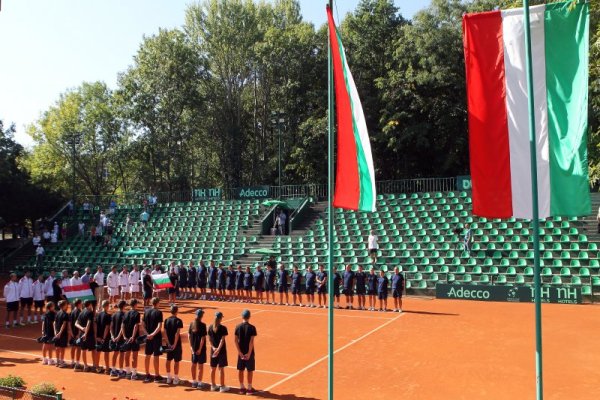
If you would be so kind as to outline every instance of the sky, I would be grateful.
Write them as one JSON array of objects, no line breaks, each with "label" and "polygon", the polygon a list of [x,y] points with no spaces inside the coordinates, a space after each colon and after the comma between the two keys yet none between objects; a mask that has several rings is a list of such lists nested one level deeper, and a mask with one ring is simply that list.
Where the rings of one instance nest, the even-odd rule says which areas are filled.
[{"label": "sky", "polygon": [[[143,38],[158,32],[159,28],[172,28],[183,25],[185,9],[190,0],[1,0],[0,21],[0,118],[6,126],[13,122],[17,129],[15,140],[29,148],[33,142],[25,132],[25,127],[36,120],[67,89],[76,87],[84,81],[104,81],[112,88],[116,87],[117,74],[127,69]],[[319,26],[325,22],[324,0],[300,0],[303,18]],[[429,4],[429,0],[393,0],[405,18],[411,18],[416,12]],[[336,0],[334,17],[340,21],[345,14],[355,9],[360,0]]]}]

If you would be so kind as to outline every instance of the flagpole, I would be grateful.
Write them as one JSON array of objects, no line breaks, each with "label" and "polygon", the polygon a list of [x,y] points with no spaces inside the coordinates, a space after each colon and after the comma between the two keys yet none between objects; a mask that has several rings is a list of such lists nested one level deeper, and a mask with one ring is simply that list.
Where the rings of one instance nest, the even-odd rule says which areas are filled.
[{"label": "flagpole", "polygon": [[538,199],[537,164],[537,154],[535,138],[535,110],[533,86],[532,55],[530,25],[529,0],[523,0],[525,36],[526,66],[529,122],[529,132],[531,168],[532,196],[532,219],[533,241],[534,263],[534,293],[535,313],[536,361],[536,400],[543,400],[543,375],[542,352],[541,289],[540,266],[539,214]]},{"label": "flagpole", "polygon": [[[334,211],[333,202],[334,180],[334,136],[335,132],[334,111],[334,94],[333,65],[331,44],[331,40],[328,39],[328,158],[328,207],[327,205],[328,215],[327,231],[328,241],[328,277],[327,281],[328,287],[328,378],[328,400],[334,400],[334,297],[334,281],[333,242]],[[333,11],[333,0],[328,0],[328,6]]]}]

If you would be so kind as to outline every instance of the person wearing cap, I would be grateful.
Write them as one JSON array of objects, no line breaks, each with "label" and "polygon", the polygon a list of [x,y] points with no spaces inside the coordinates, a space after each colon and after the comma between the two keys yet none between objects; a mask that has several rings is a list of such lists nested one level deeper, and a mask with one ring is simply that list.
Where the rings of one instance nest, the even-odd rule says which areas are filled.
[{"label": "person wearing cap", "polygon": [[[257,331],[254,325],[250,324],[249,321],[251,315],[250,311],[246,309],[242,313],[243,322],[236,326],[235,331],[235,342],[238,353],[238,358],[237,367],[240,385],[240,390],[241,394],[252,395],[256,393],[255,389],[252,387],[253,375],[255,368],[255,354],[254,339],[257,335]],[[248,384],[247,389],[244,385],[244,370],[247,370],[247,378]]]},{"label": "person wearing cap", "polygon": [[161,353],[160,349],[162,344],[162,335],[163,313],[158,309],[160,300],[157,296],[152,299],[152,308],[144,313],[143,324],[146,332],[148,333],[145,348],[145,367],[146,377],[145,382],[150,382],[150,357],[153,357],[153,364],[155,374],[153,378],[155,383],[161,382],[163,378],[159,375],[159,357]]},{"label": "person wearing cap", "polygon": [[254,274],[254,285],[257,299],[256,300],[257,303],[262,304],[263,302],[264,285],[265,281],[265,276],[260,265],[258,265],[256,270]]},{"label": "person wearing cap", "polygon": [[[127,304],[124,300],[120,300],[117,305],[117,311],[111,315],[110,334],[110,338],[114,345],[114,349],[112,359],[112,368],[107,372],[112,376],[118,376],[120,371],[123,371],[124,357],[125,353],[120,351],[120,348],[124,343],[122,326],[125,315],[124,308]],[[117,358],[119,365],[119,369],[117,369]]]},{"label": "person wearing cap", "polygon": [[[297,266],[293,266],[293,271],[291,275],[291,288],[293,304],[295,306],[299,306],[303,307],[302,300],[302,273],[299,271]],[[298,304],[296,300],[298,296]]]},{"label": "person wearing cap", "polygon": [[318,303],[320,307],[325,308],[327,307],[327,293],[328,289],[327,284],[327,276],[328,278],[327,272],[324,271],[324,265],[320,263],[316,278],[317,286],[317,291]]},{"label": "person wearing cap", "polygon": [[233,264],[230,264],[226,272],[226,288],[229,296],[228,301],[234,301],[236,296],[235,297],[236,272],[234,268]]},{"label": "person wearing cap", "polygon": [[202,318],[205,312],[201,309],[195,311],[195,318],[190,325],[188,333],[191,355],[191,364],[192,388],[202,389],[206,385],[202,382],[204,365],[206,362],[206,337],[207,333],[206,324],[202,322]]},{"label": "person wearing cap", "polygon": [[235,278],[235,287],[237,296],[235,301],[238,302],[242,302],[244,299],[244,272],[242,269],[242,265],[238,263]]},{"label": "person wearing cap", "polygon": [[279,305],[283,305],[283,297],[285,294],[285,306],[289,305],[288,284],[288,273],[283,263],[279,264],[278,281],[279,303]]},{"label": "person wearing cap", "polygon": [[[111,316],[108,311],[110,303],[105,299],[101,304],[102,311],[96,315],[96,348],[94,364],[98,366],[98,368],[96,372],[101,373],[105,371],[110,371],[110,365],[109,361],[110,351],[109,347],[110,337]],[[100,352],[104,353],[104,359],[105,369],[99,367]]]},{"label": "person wearing cap", "polygon": [[[167,354],[167,360],[166,364],[167,378],[166,383],[171,384],[178,385],[180,381],[179,378],[179,364],[182,359],[181,329],[183,329],[183,323],[181,319],[177,317],[178,312],[178,308],[175,304],[170,307],[171,316],[164,321],[164,329],[167,345],[170,350]],[[174,361],[174,372],[173,377],[171,374],[171,361]]]},{"label": "person wearing cap", "polygon": [[[225,392],[229,391],[229,387],[225,386],[225,376],[224,369],[228,366],[227,357],[227,350],[225,338],[228,334],[227,328],[221,324],[223,317],[223,313],[218,310],[215,314],[215,322],[208,327],[208,335],[211,346],[211,358],[210,362],[211,368],[211,391],[216,391]],[[217,368],[219,369],[220,375],[220,387],[216,385],[216,380],[215,382]]]},{"label": "person wearing cap", "polygon": [[245,293],[245,301],[247,302],[251,302],[252,300],[253,275],[251,271],[250,266],[247,266],[244,275],[243,281],[243,285]]},{"label": "person wearing cap", "polygon": [[138,303],[137,299],[129,299],[130,310],[123,316],[120,333],[123,344],[119,346],[119,352],[124,353],[125,372],[122,368],[122,364],[120,364],[120,370],[116,375],[124,379],[130,371],[131,373],[131,380],[137,380],[137,370],[138,354],[140,347],[137,341],[139,335],[141,322],[140,314],[137,310]]},{"label": "person wearing cap", "polygon": [[275,304],[275,284],[277,273],[275,269],[272,265],[267,263],[267,270],[265,274],[265,280],[266,302],[268,305],[269,301],[269,297],[271,297],[271,304]]}]

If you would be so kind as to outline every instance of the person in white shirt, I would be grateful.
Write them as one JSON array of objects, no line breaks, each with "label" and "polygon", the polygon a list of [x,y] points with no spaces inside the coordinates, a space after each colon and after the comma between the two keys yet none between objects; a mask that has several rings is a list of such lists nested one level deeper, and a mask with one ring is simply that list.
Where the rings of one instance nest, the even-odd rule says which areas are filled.
[{"label": "person in white shirt", "polygon": [[138,265],[134,263],[133,269],[129,275],[129,289],[132,298],[135,298],[139,299],[140,297],[140,284],[141,276]]},{"label": "person in white shirt", "polygon": [[378,252],[378,238],[374,230],[372,230],[368,238],[368,247],[370,256],[373,264],[377,262]]},{"label": "person in white shirt", "polygon": [[53,297],[53,291],[52,284],[55,278],[56,271],[52,270],[51,270],[49,275],[47,279],[45,280],[44,285],[44,292],[46,297],[46,301],[52,301]]},{"label": "person in white shirt", "polygon": [[85,223],[81,221],[80,221],[78,225],[78,229],[79,235],[84,236],[85,234]]},{"label": "person in white shirt", "polygon": [[31,323],[31,310],[33,303],[33,282],[30,271],[26,271],[24,276],[19,280],[19,285],[20,311],[20,319],[19,324],[24,327],[24,319],[25,309],[27,309],[27,323]]},{"label": "person in white shirt", "polygon": [[277,218],[278,232],[279,235],[284,235],[286,232],[286,221],[287,217],[286,213],[282,210],[279,214]]},{"label": "person in white shirt", "polygon": [[67,271],[66,269],[61,272],[61,280],[60,284],[61,288],[71,286],[71,279],[70,281],[68,270]]},{"label": "person in white shirt", "polygon": [[48,230],[44,231],[42,237],[43,235],[44,243],[48,243],[49,242],[51,238],[51,234]]},{"label": "person in white shirt", "polygon": [[124,266],[119,274],[119,281],[120,291],[123,299],[127,301],[129,294],[129,274],[128,270],[126,266]]},{"label": "person in white shirt", "polygon": [[42,268],[44,259],[45,251],[45,250],[41,244],[36,248],[35,254],[36,252],[36,267],[38,268]]},{"label": "person in white shirt", "polygon": [[81,280],[83,284],[89,284],[92,278],[91,271],[90,267],[86,267],[84,271],[84,273],[81,277]]},{"label": "person in white shirt", "polygon": [[46,296],[46,292],[45,283],[43,278],[43,274],[39,274],[37,280],[33,282],[33,298],[34,312],[33,319],[32,323],[38,323],[38,315],[41,319],[43,313],[45,296]]},{"label": "person in white shirt", "polygon": [[105,280],[104,282],[105,276],[103,270],[101,266],[98,266],[97,271],[94,275],[93,278],[96,283],[99,286],[95,289],[94,293],[97,303],[100,308],[101,305],[103,300],[104,288]]},{"label": "person in white shirt", "polygon": [[119,275],[117,272],[117,267],[113,266],[110,273],[107,276],[107,284],[109,300],[110,304],[115,304],[119,297]]},{"label": "person in white shirt", "polygon": [[58,236],[54,231],[51,235],[50,243],[54,244],[58,242]]},{"label": "person in white shirt", "polygon": [[39,234],[37,234],[33,237],[32,242],[33,246],[36,247],[40,245],[41,243],[41,238]]},{"label": "person in white shirt", "polygon": [[75,271],[74,270],[73,275],[70,281],[70,285],[68,286],[79,286],[83,283],[78,271]]},{"label": "person in white shirt", "polygon": [[58,236],[60,229],[60,228],[57,222],[55,222],[53,226],[53,230],[52,233],[56,234]]},{"label": "person in white shirt", "polygon": [[19,307],[19,286],[17,282],[17,276],[15,273],[11,273],[9,282],[4,286],[3,296],[4,296],[6,303],[7,310],[6,319],[6,328],[10,328],[10,317],[12,313],[13,320],[13,327],[17,327],[17,314]]}]

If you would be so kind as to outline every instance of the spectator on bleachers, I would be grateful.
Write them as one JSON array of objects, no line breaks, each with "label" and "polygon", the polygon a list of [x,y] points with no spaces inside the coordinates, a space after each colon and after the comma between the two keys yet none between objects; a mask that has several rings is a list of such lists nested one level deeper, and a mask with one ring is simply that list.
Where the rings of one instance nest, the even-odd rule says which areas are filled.
[{"label": "spectator on bleachers", "polygon": [[64,221],[61,227],[61,236],[60,236],[63,241],[67,239],[68,231],[68,224],[65,222]]},{"label": "spectator on bleachers", "polygon": [[75,209],[73,200],[71,198],[67,204],[68,215],[71,216],[74,214],[74,209]]},{"label": "spectator on bleachers", "polygon": [[101,244],[103,239],[103,226],[101,223],[96,226],[95,235],[95,240],[96,244]]},{"label": "spectator on bleachers", "polygon": [[281,210],[278,215],[277,220],[278,235],[285,235],[287,232],[286,226],[287,216],[285,210]]},{"label": "spectator on bleachers", "polygon": [[45,253],[44,247],[40,244],[36,249],[35,254],[36,252],[36,267],[40,270],[43,266],[44,257]]},{"label": "spectator on bleachers", "polygon": [[377,262],[378,252],[378,238],[374,230],[371,230],[370,234],[368,238],[368,244],[369,254],[374,265]]},{"label": "spectator on bleachers", "polygon": [[145,209],[140,215],[140,221],[145,230],[145,227],[146,229],[149,219],[150,215],[149,214]]},{"label": "spectator on bleachers", "polygon": [[101,227],[105,227],[107,222],[107,217],[104,211],[101,211],[100,214],[99,220],[99,224],[103,226]]},{"label": "spectator on bleachers", "polygon": [[153,192],[148,198],[148,204],[151,210],[153,210],[157,203],[157,197]]},{"label": "spectator on bleachers", "polygon": [[470,257],[473,241],[474,241],[472,231],[472,226],[469,226],[466,231],[463,239],[464,249],[468,254]]},{"label": "spectator on bleachers", "polygon": [[85,237],[85,223],[82,221],[81,220],[78,224],[78,234],[83,237],[84,235]]},{"label": "spectator on bleachers", "polygon": [[58,235],[53,231],[51,234],[50,243],[54,244],[58,243]]},{"label": "spectator on bleachers", "polygon": [[107,226],[106,227],[106,233],[104,241],[106,247],[112,247],[112,242],[114,230],[114,228],[111,221],[109,221]]},{"label": "spectator on bleachers", "polygon": [[51,238],[51,234],[49,230],[44,230],[43,235],[44,244],[46,244],[50,243]]},{"label": "spectator on bleachers", "polygon": [[60,232],[60,228],[58,222],[55,221],[53,226],[52,233],[53,233],[58,237]]},{"label": "spectator on bleachers", "polygon": [[113,199],[112,199],[109,204],[109,206],[108,210],[111,215],[115,213],[116,212],[117,204],[115,200]]},{"label": "spectator on bleachers", "polygon": [[91,204],[87,201],[85,201],[82,206],[83,212],[83,214],[85,218],[89,217],[91,209]]},{"label": "spectator on bleachers", "polygon": [[36,233],[37,234],[33,237],[32,242],[33,246],[36,247],[40,245],[41,243],[41,239],[40,235]]},{"label": "spectator on bleachers", "polygon": [[130,214],[127,214],[125,221],[125,227],[126,233],[128,236],[131,232],[133,225],[133,220],[130,216]]}]

